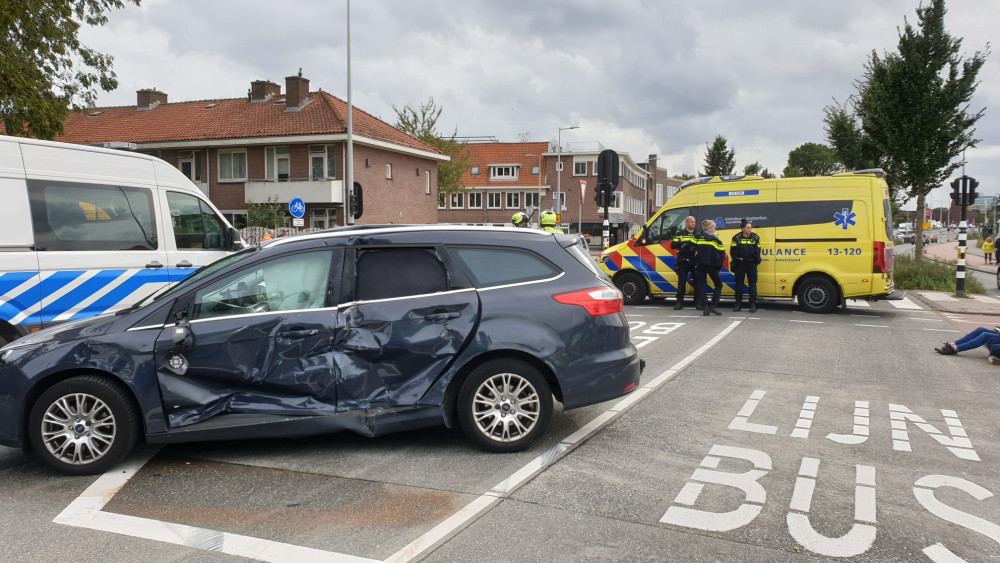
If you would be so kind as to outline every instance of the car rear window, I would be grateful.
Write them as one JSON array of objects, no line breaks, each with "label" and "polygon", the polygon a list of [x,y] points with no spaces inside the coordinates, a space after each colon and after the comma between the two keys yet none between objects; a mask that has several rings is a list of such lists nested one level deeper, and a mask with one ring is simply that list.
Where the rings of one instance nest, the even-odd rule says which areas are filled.
[{"label": "car rear window", "polygon": [[543,279],[557,275],[560,271],[545,259],[533,253],[517,249],[492,247],[452,247],[453,251],[466,266],[478,287],[483,287]]}]

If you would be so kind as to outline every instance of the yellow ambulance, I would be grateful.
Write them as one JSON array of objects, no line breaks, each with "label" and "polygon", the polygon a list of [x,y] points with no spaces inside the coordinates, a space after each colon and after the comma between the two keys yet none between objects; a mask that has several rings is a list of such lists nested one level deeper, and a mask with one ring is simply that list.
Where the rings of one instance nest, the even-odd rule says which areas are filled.
[{"label": "yellow ambulance", "polygon": [[670,248],[671,239],[684,228],[686,216],[694,216],[699,226],[704,218],[716,221],[716,234],[728,248],[722,274],[723,295],[734,295],[734,276],[730,270],[728,249],[733,236],[739,232],[742,219],[750,219],[761,242],[762,262],[758,267],[758,296],[764,298],[795,298],[803,311],[826,314],[848,299],[885,299],[893,290],[893,243],[889,191],[882,169],[838,173],[830,176],[769,179],[752,176],[719,176],[689,180],[630,240],[607,249],[600,256],[601,267],[624,293],[626,304],[639,304],[647,297],[673,297],[677,289],[676,252]]}]

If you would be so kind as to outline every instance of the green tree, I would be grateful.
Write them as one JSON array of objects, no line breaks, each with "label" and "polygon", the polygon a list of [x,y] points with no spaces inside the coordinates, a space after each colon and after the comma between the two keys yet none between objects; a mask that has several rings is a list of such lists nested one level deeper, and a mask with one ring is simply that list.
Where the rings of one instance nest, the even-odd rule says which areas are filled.
[{"label": "green tree", "polygon": [[270,229],[276,229],[284,225],[286,216],[285,210],[287,207],[285,204],[279,203],[277,194],[268,197],[265,202],[255,202],[251,200],[247,204],[248,215],[247,218],[247,225],[251,226],[264,227]]},{"label": "green tree", "polygon": [[773,178],[776,176],[772,173],[758,161],[746,165],[743,169],[743,174],[745,175],[760,176],[764,178]]},{"label": "green tree", "polygon": [[461,176],[471,167],[471,160],[465,143],[457,141],[457,127],[449,138],[437,133],[437,123],[444,108],[437,107],[432,97],[415,109],[407,105],[401,109],[393,105],[392,109],[396,114],[396,128],[433,146],[444,154],[450,157],[451,161],[438,163],[438,193],[453,193],[465,189]]},{"label": "green tree", "polygon": [[707,146],[703,176],[731,175],[735,167],[735,149],[729,149],[725,138],[718,134],[713,143]]},{"label": "green tree", "polygon": [[[867,138],[878,151],[895,190],[905,192],[906,199],[915,197],[917,201],[917,217],[923,217],[926,196],[932,189],[941,185],[961,163],[958,159],[964,149],[976,146],[979,140],[974,138],[974,124],[984,115],[985,109],[970,114],[969,103],[978,84],[977,77],[988,55],[989,47],[964,60],[959,56],[962,40],[951,36],[945,29],[944,18],[946,12],[944,0],[931,0],[930,5],[916,8],[918,25],[915,29],[904,17],[904,25],[899,34],[898,51],[881,56],[873,52],[865,66],[864,78],[856,82],[857,96],[852,106],[862,134],[861,142]],[[917,221],[915,257],[922,258],[922,225]]]},{"label": "green tree", "polygon": [[784,177],[805,176],[822,176],[841,170],[836,151],[822,144],[807,142],[789,152],[787,165],[783,172]]},{"label": "green tree", "polygon": [[82,23],[92,26],[104,25],[107,21],[106,11],[122,8],[127,2],[139,5],[140,0],[16,0],[0,2],[0,114],[7,134],[52,139],[63,133],[64,122],[70,111],[94,106],[96,99],[96,88],[111,92],[119,85],[112,67],[113,57],[95,51],[80,42],[78,32]]}]

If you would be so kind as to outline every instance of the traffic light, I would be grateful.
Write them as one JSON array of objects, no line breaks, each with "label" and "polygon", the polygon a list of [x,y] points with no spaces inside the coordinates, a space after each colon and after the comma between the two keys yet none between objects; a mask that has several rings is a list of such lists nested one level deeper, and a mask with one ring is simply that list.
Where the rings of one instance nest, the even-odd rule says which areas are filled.
[{"label": "traffic light", "polygon": [[979,184],[979,182],[973,178],[969,177],[964,177],[968,183],[967,191],[968,195],[966,200],[968,205],[973,205],[975,201],[979,196],[978,192],[976,190]]},{"label": "traffic light", "polygon": [[598,207],[605,207],[611,204],[610,196],[611,192],[611,186],[604,182],[598,182],[595,186],[595,197],[594,199]]},{"label": "traffic light", "polygon": [[949,194],[952,200],[954,206],[960,206],[962,205],[961,198],[961,193],[959,192],[953,192]]},{"label": "traffic light", "polygon": [[362,187],[359,182],[354,182],[353,189],[349,195],[349,213],[355,219],[359,219],[363,213],[363,192]]}]

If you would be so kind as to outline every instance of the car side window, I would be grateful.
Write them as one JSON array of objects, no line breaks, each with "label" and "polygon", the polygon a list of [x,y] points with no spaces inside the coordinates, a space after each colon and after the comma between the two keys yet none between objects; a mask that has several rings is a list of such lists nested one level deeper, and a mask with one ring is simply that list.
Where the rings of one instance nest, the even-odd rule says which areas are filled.
[{"label": "car side window", "polygon": [[223,234],[224,230],[222,222],[208,205],[196,197],[183,193],[170,191],[166,193],[177,250],[224,250],[225,246]]},{"label": "car side window", "polygon": [[435,293],[448,290],[448,279],[446,270],[442,262],[432,250],[419,248],[404,248],[402,249],[383,249],[359,250],[357,261],[357,299],[364,301]]},{"label": "car side window", "polygon": [[36,248],[41,251],[101,251],[156,250],[158,246],[151,189],[142,188],[42,181],[29,181],[28,185]]},{"label": "car side window", "polygon": [[549,278],[560,273],[558,269],[546,260],[531,252],[503,247],[450,247],[466,266],[478,287],[483,287]]},{"label": "car side window", "polygon": [[290,255],[259,263],[229,275],[196,292],[191,320],[233,315],[321,308],[326,305],[330,279],[332,252],[327,250]]},{"label": "car side window", "polygon": [[658,244],[672,240],[680,229],[683,228],[685,218],[691,214],[689,208],[680,208],[666,211],[656,218],[647,229],[646,238],[646,244]]}]

